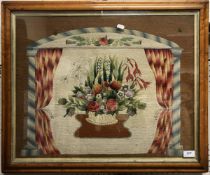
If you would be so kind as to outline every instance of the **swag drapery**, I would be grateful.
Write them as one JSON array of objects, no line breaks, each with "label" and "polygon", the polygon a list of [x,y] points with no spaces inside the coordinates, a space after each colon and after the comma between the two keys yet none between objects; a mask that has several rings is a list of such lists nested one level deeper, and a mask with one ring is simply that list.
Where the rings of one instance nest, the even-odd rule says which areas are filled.
[{"label": "swag drapery", "polygon": [[163,109],[160,113],[158,117],[158,121],[156,130],[155,137],[149,150],[148,153],[157,154],[165,154],[167,150],[172,134],[172,110],[171,110],[173,98],[173,59],[172,61],[173,56],[171,50],[169,49],[145,49],[145,53],[148,60],[148,62],[153,72],[156,82],[156,92],[157,100],[159,104]]},{"label": "swag drapery", "polygon": [[49,104],[52,98],[53,86],[53,80],[54,74],[60,59],[62,53],[62,49],[39,49],[36,55],[35,61],[36,63],[36,69],[35,73],[36,81],[36,87],[35,91],[36,95],[36,121],[35,125],[36,133],[36,142],[38,146],[38,147],[43,153],[44,154],[49,154],[54,155],[59,154],[59,151],[54,145],[53,137],[50,124],[50,119],[49,121],[48,115],[41,109],[43,108]]}]

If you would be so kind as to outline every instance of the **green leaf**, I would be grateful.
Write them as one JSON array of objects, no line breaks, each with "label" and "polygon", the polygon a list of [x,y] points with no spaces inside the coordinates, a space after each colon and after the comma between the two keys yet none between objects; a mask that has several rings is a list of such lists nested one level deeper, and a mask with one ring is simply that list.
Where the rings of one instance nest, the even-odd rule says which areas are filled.
[{"label": "green leaf", "polygon": [[93,83],[95,83],[91,81],[89,85],[92,90],[93,87]]},{"label": "green leaf", "polygon": [[124,74],[126,70],[127,69],[123,69],[122,73],[121,71],[120,81],[123,81]]},{"label": "green leaf", "polygon": [[84,38],[80,36],[74,36],[70,38],[78,41],[85,41],[85,38]]},{"label": "green leaf", "polygon": [[77,108],[81,111],[86,111],[86,106],[82,105],[83,106],[77,106]]},{"label": "green leaf", "polygon": [[96,112],[95,113],[96,116],[102,114],[104,114],[103,110],[100,110]]},{"label": "green leaf", "polygon": [[65,118],[68,114],[68,116],[73,116],[75,113],[75,107],[70,107],[66,109],[66,114],[64,116]]},{"label": "green leaf", "polygon": [[74,99],[70,96],[68,98],[70,102],[74,103]]},{"label": "green leaf", "polygon": [[119,40],[123,41],[129,41],[133,40],[133,37],[124,37]]},{"label": "green leaf", "polygon": [[65,105],[67,103],[67,99],[65,98],[61,98],[58,100],[58,104],[61,105]]},{"label": "green leaf", "polygon": [[112,74],[110,74],[109,77],[109,82],[113,81],[112,80]]},{"label": "green leaf", "polygon": [[102,83],[102,79],[101,74],[98,78],[98,83],[101,84]]},{"label": "green leaf", "polygon": [[136,90],[137,89],[133,89],[134,95],[135,97],[140,91],[140,89]]},{"label": "green leaf", "polygon": [[78,100],[79,104],[79,105],[83,105],[84,103],[84,99],[79,98]]},{"label": "green leaf", "polygon": [[110,73],[112,76],[113,71],[115,68],[114,59],[111,59],[110,57]]},{"label": "green leaf", "polygon": [[89,87],[91,83],[89,75],[87,77],[87,83]]},{"label": "green leaf", "polygon": [[75,89],[71,91],[75,94],[77,93],[77,90]]},{"label": "green leaf", "polygon": [[121,101],[119,101],[118,104],[120,106],[125,105],[125,100]]},{"label": "green leaf", "polygon": [[121,62],[118,68],[118,75],[117,79],[118,81],[122,81],[122,74],[121,76],[122,72],[122,66],[123,62]]},{"label": "green leaf", "polygon": [[94,80],[97,76],[97,58],[96,61],[94,63]]},{"label": "green leaf", "polygon": [[122,111],[126,109],[126,106],[122,105],[120,106],[118,106],[118,111]]},{"label": "green leaf", "polygon": [[114,39],[108,39],[108,44],[109,44],[113,43]]},{"label": "green leaf", "polygon": [[69,44],[76,44],[76,41],[70,40],[66,40],[66,44],[68,45]]},{"label": "green leaf", "polygon": [[117,97],[117,92],[114,90],[110,90],[112,91],[108,91],[107,96],[108,99],[116,99]]},{"label": "green leaf", "polygon": [[130,89],[132,89],[136,86],[135,85],[133,82],[132,85],[131,84]]},{"label": "green leaf", "polygon": [[145,109],[146,107],[146,103],[140,102],[139,102],[137,106],[139,110],[140,109]]},{"label": "green leaf", "polygon": [[89,85],[85,79],[85,86],[89,86]]},{"label": "green leaf", "polygon": [[128,99],[126,99],[125,102],[125,106],[128,107],[133,106],[132,101],[131,101]]},{"label": "green leaf", "polygon": [[141,42],[139,41],[134,41],[136,42],[132,42],[132,44],[136,44],[141,45]]},{"label": "green leaf", "polygon": [[71,101],[70,103],[69,101],[66,105],[65,103],[65,108],[70,108],[72,105]]},{"label": "green leaf", "polygon": [[[82,87],[74,86],[76,94],[78,91],[82,91],[80,92],[84,93],[84,91]],[[74,90],[73,91],[74,93]]]},{"label": "green leaf", "polygon": [[106,81],[107,81],[107,76],[105,68],[105,65],[103,63],[103,80]]},{"label": "green leaf", "polygon": [[84,42],[79,42],[78,44],[77,42],[77,46],[82,46],[87,44]]},{"label": "green leaf", "polygon": [[129,107],[127,110],[127,114],[130,116],[134,116],[137,112],[137,109],[134,107]]},{"label": "green leaf", "polygon": [[67,108],[66,110],[66,114],[63,116],[66,117],[67,116],[70,110],[70,108]]},{"label": "green leaf", "polygon": [[132,44],[126,43],[123,44],[126,46],[130,46]]},{"label": "green leaf", "polygon": [[95,41],[94,44],[96,46],[100,46],[100,45],[99,41]]},{"label": "green leaf", "polygon": [[85,100],[87,99],[77,98],[76,97],[75,102],[78,106],[86,105],[87,101]]},{"label": "green leaf", "polygon": [[78,86],[74,86],[75,90],[80,91],[80,88]]}]

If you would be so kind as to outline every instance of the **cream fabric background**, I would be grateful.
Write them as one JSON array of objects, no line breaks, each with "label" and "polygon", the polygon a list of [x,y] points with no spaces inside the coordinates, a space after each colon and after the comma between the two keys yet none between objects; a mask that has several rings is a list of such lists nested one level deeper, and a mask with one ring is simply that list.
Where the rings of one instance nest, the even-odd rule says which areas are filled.
[{"label": "cream fabric background", "polygon": [[[44,108],[52,114],[51,120],[52,132],[54,137],[55,145],[62,153],[71,154],[122,154],[120,153],[129,154],[147,153],[151,145],[155,135],[158,114],[162,109],[157,102],[156,97],[155,79],[152,71],[148,63],[145,53],[143,49],[104,49],[98,49],[64,48],[62,55],[54,76],[53,98],[48,106]],[[143,75],[143,79],[151,83],[147,89],[140,91],[138,99],[139,99],[147,104],[146,110],[138,110],[137,115],[129,118],[124,125],[131,131],[131,137],[127,138],[116,138],[112,139],[96,138],[78,138],[74,137],[74,133],[80,126],[80,124],[75,117],[63,117],[65,113],[65,109],[61,106],[57,105],[57,102],[60,97],[68,97],[68,95],[72,95],[72,91],[74,88],[74,84],[78,86],[81,82],[83,86],[86,79],[87,72],[97,56],[110,56],[115,55],[119,61],[124,60],[128,57],[136,60]],[[67,77],[67,80],[64,82],[62,77]],[[77,111],[77,115],[85,112]],[[153,43],[150,41],[151,47]],[[67,145],[71,142],[71,146]],[[122,112],[120,113],[126,113],[126,111]],[[75,78],[76,76],[80,78]]]},{"label": "cream fabric background", "polygon": [[[210,175],[210,172],[206,173],[202,173],[204,174],[198,173],[194,173],[194,175]],[[180,173],[154,173],[157,174],[167,174],[180,175]],[[133,2],[137,1],[141,1],[139,0],[118,0],[123,2],[126,1],[135,1]],[[99,173],[97,174],[103,175],[107,174],[108,175],[107,173]],[[182,174],[185,175],[191,175],[191,173],[184,173],[186,174]],[[47,175],[47,173],[42,173],[43,175]],[[1,54],[1,46],[0,48],[0,56]],[[0,65],[1,63],[1,55],[0,57]],[[209,142],[210,140],[210,132],[209,134]],[[1,24],[1,17],[0,19],[0,26]],[[144,173],[137,173],[140,174],[146,174]],[[153,173],[146,173],[149,174],[155,174]],[[209,94],[210,94],[210,87],[209,89]],[[1,88],[1,83],[0,85],[0,90]],[[209,105],[209,110],[210,108],[210,103]],[[29,173],[27,173],[27,175],[31,174]],[[3,1],[1,0],[0,0],[1,3]],[[55,173],[58,174],[62,174],[60,173]],[[210,95],[209,95],[209,99],[210,99]],[[1,115],[1,111],[0,109],[0,113]],[[210,123],[209,121],[209,125],[210,127]],[[0,136],[1,138],[1,134],[0,132]],[[1,175],[3,174],[1,173],[0,173]],[[114,0],[109,0],[112,1]],[[0,10],[1,12],[1,7]],[[30,27],[32,26],[27,26]],[[0,97],[1,99],[1,94]],[[32,174],[35,175],[37,174]],[[11,0],[7,0],[9,1]],[[16,0],[18,1],[20,0]],[[102,1],[104,0],[100,0]],[[153,0],[155,1],[157,0]],[[1,76],[0,78],[1,80]],[[0,102],[1,104],[1,100]],[[1,152],[1,148],[0,150]],[[0,165],[1,167],[1,163]],[[74,174],[73,172],[72,174]],[[129,174],[131,174],[130,172]],[[209,49],[210,51],[210,48]],[[209,65],[210,67],[210,64]]]}]

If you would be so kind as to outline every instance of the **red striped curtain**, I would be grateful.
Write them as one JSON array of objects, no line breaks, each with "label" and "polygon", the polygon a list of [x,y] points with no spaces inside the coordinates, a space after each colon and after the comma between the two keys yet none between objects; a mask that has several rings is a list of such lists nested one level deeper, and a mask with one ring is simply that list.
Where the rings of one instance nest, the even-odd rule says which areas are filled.
[{"label": "red striped curtain", "polygon": [[155,78],[156,82],[156,94],[157,100],[160,106],[164,107],[163,108],[162,112],[159,114],[156,132],[155,137],[150,148],[148,152],[150,153],[159,154],[165,154],[167,150],[170,140],[172,133],[172,112],[170,108],[171,106],[172,108],[173,94],[173,57],[172,53],[170,49],[145,49],[145,53]]},{"label": "red striped curtain", "polygon": [[156,154],[161,155],[166,154],[167,149],[171,138],[172,130],[172,123],[171,121],[172,111],[167,109],[163,109],[160,113],[158,117],[157,127],[154,139],[152,143],[148,152],[148,153],[152,154]]},{"label": "red striped curtain", "polygon": [[173,70],[172,53],[170,49],[145,49],[145,52],[150,66],[154,74],[156,81],[156,90],[157,100],[160,105],[165,108],[169,108],[172,104],[173,94],[173,89],[172,91],[173,85]]},{"label": "red striped curtain", "polygon": [[36,132],[36,141],[38,145],[38,146],[42,151],[45,154],[49,154],[53,155],[55,154],[59,154],[59,151],[54,145],[52,133],[49,119],[45,112],[41,109],[46,106],[51,102],[53,91],[53,80],[54,74],[60,59],[62,53],[62,49],[40,49],[37,53],[35,60],[36,60],[36,69],[35,73],[36,81],[36,126],[35,124]]}]

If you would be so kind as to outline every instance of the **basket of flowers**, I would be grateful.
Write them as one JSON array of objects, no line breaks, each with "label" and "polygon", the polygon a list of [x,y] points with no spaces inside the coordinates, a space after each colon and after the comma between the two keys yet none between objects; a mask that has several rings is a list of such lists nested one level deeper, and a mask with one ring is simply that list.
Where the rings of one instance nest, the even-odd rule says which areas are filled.
[{"label": "basket of flowers", "polygon": [[95,61],[87,75],[87,78],[83,85],[79,86],[75,86],[73,90],[73,94],[66,98],[61,98],[58,100],[58,104],[63,105],[66,109],[66,113],[64,117],[68,115],[73,116],[78,108],[79,111],[85,111],[88,116],[86,119],[89,123],[96,125],[107,125],[116,124],[118,121],[116,117],[119,113],[119,112],[123,112],[129,116],[133,116],[137,113],[138,109],[142,110],[146,107],[145,103],[139,100],[138,95],[139,91],[147,88],[150,83],[146,81],[141,78],[141,72],[135,60],[127,57],[126,61],[120,61],[115,57],[109,56],[107,57],[97,57]]}]

